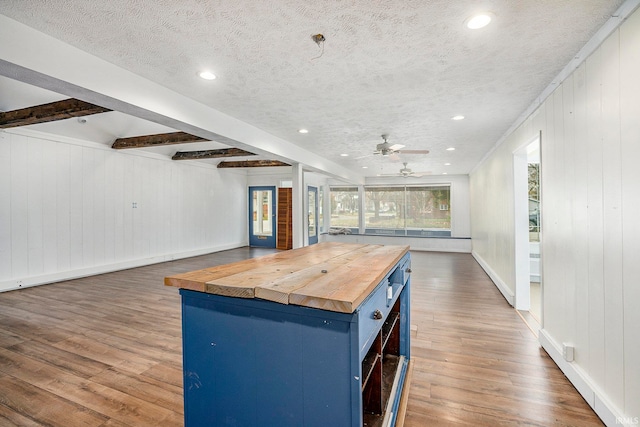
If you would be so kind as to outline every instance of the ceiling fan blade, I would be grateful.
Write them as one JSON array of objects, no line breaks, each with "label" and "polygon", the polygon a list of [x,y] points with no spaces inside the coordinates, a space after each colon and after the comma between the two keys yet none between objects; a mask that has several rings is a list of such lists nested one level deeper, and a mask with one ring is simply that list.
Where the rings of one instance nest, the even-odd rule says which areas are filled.
[{"label": "ceiling fan blade", "polygon": [[430,175],[433,173],[429,171],[427,172],[415,172],[411,174],[411,176],[416,177],[421,177],[426,175]]},{"label": "ceiling fan blade", "polygon": [[398,150],[397,152],[400,154],[429,154],[429,150]]},{"label": "ceiling fan blade", "polygon": [[388,148],[393,151],[397,151],[405,147],[405,145],[399,144],[395,144],[388,147]]},{"label": "ceiling fan blade", "polygon": [[398,156],[396,152],[392,153],[388,156],[391,160],[393,162],[399,162],[401,160],[399,156]]}]

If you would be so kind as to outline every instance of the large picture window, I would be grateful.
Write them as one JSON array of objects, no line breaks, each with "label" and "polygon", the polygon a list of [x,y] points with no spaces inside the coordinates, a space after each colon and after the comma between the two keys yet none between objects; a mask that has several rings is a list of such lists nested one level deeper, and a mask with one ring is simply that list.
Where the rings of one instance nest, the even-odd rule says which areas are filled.
[{"label": "large picture window", "polygon": [[370,234],[399,235],[435,237],[451,235],[450,186],[422,186],[408,187],[365,187],[365,233]]},{"label": "large picture window", "polygon": [[365,233],[382,234],[387,234],[392,235],[399,234],[403,235],[406,223],[404,214],[405,208],[405,191],[403,187],[375,187],[375,188],[365,188]]},{"label": "large picture window", "polygon": [[422,186],[420,187],[406,187],[407,202],[406,219],[406,227],[407,235],[432,236],[451,236],[451,221],[450,190],[450,186]]},{"label": "large picture window", "polygon": [[436,186],[367,186],[364,190],[364,201],[359,200],[357,187],[330,187],[331,209],[331,216],[330,225],[332,229],[348,228],[353,233],[359,232],[359,208],[364,209],[364,229],[366,234],[435,237],[451,237],[450,185],[438,185]]},{"label": "large picture window", "polygon": [[331,214],[330,225],[333,228],[347,228],[353,233],[357,233],[359,229],[359,204],[358,187],[330,187]]}]

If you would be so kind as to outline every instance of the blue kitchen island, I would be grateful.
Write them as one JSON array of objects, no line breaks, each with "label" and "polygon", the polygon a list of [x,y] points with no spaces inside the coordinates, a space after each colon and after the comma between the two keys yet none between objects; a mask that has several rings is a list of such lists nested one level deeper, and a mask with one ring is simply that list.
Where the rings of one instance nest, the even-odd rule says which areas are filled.
[{"label": "blue kitchen island", "polygon": [[407,247],[336,243],[322,243],[315,245],[165,278],[166,285],[179,287],[182,298],[184,395],[185,426],[310,427],[338,427],[395,426],[410,356],[409,296],[410,290],[410,255]]}]

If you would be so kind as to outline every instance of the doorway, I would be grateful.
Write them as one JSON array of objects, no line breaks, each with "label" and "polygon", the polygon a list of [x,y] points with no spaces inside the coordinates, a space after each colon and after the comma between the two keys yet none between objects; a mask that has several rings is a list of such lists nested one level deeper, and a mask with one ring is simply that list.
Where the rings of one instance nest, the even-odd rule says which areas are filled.
[{"label": "doorway", "polygon": [[308,244],[310,245],[318,243],[318,192],[316,187],[309,186],[308,189]]},{"label": "doorway", "polygon": [[275,186],[270,186],[266,187],[249,187],[249,245],[257,247],[275,248],[276,240],[275,235],[276,225],[275,202]]},{"label": "doorway", "polygon": [[526,315],[525,320],[537,331],[542,325],[542,295],[540,246],[541,226],[540,218],[541,204],[539,179],[540,173],[540,135],[514,152],[514,203],[515,245],[515,275],[516,279],[515,294],[515,308]]}]

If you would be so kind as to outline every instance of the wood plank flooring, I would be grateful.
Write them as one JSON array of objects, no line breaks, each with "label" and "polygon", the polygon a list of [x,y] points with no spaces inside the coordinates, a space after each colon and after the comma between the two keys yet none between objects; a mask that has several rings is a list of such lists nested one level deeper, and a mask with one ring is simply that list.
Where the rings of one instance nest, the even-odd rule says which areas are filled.
[{"label": "wood plank flooring", "polygon": [[[266,254],[269,250],[241,248],[210,255],[0,294],[0,426],[98,426],[102,427],[143,426],[183,426],[180,300],[177,289],[163,286],[163,277]],[[412,341],[413,377],[404,427],[462,425],[598,426],[603,425],[538,344],[534,336],[518,315],[507,303],[470,255],[414,252],[412,282],[412,324],[417,325]]]}]

